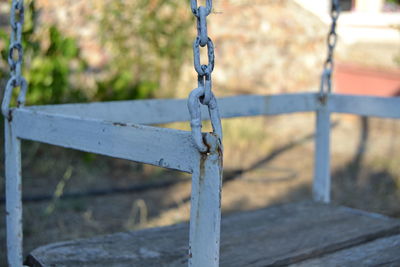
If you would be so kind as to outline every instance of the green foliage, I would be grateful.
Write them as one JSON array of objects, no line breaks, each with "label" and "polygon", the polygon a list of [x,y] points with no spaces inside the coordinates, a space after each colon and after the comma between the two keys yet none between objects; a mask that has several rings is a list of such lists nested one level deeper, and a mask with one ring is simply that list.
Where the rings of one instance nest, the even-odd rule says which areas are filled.
[{"label": "green foliage", "polygon": [[151,97],[153,92],[158,88],[158,84],[154,81],[142,80],[144,81],[135,81],[134,77],[131,71],[125,70],[119,71],[119,72],[104,80],[97,82],[97,91],[94,97],[97,101],[117,100],[136,99],[142,99]]},{"label": "green foliage", "polygon": [[70,73],[72,69],[72,64],[76,63],[75,71],[81,71],[85,68],[85,63],[79,56],[79,50],[75,41],[71,38],[63,37],[57,27],[51,26],[48,33],[50,43],[47,48],[39,47],[41,51],[32,54],[29,70],[26,74],[29,84],[29,89],[28,100],[32,103],[53,103],[53,104],[72,101],[83,101],[85,98],[81,90],[74,88],[70,82]]},{"label": "green foliage", "polygon": [[[24,63],[23,70],[23,74],[29,83],[29,90],[27,96],[27,104],[54,104],[73,101],[83,101],[87,99],[79,88],[74,88],[70,82],[71,72],[84,71],[86,64],[79,54],[79,48],[75,40],[64,36],[54,25],[45,30],[45,34],[39,36],[35,31],[36,26],[35,24],[37,14],[34,1],[29,1],[28,6],[25,12],[25,23],[23,31]],[[9,37],[5,31],[0,31],[1,42],[8,44],[4,47],[8,49]],[[8,68],[0,68],[3,78],[8,76]],[[4,61],[6,61],[8,50],[2,49],[1,54]],[[43,40],[48,40],[48,45],[44,44]]]},{"label": "green foliage", "polygon": [[[35,0],[26,0],[25,23],[23,31],[23,41],[24,53],[23,74],[29,82],[29,87],[27,97],[27,104],[53,104],[69,102],[100,101],[148,98],[157,94],[163,96],[172,96],[173,92],[169,91],[175,84],[179,75],[182,63],[190,50],[192,21],[187,2],[183,6],[181,0],[164,0],[106,1],[99,22],[100,38],[109,56],[108,64],[100,66],[99,75],[91,71],[86,61],[82,58],[78,44],[74,38],[66,36],[56,25],[40,25],[40,32],[37,28],[37,11],[35,7]],[[0,80],[4,83],[9,76],[7,57],[9,42],[9,32],[0,29],[0,43],[1,55],[3,60],[0,64]],[[81,88],[87,86],[76,78],[83,77],[93,79],[92,88]]]},{"label": "green foliage", "polygon": [[400,0],[386,0],[386,2],[400,5]]},{"label": "green foliage", "polygon": [[[113,85],[113,92],[118,99],[137,97],[141,98],[151,94],[157,89],[158,94],[164,96],[172,96],[174,92],[170,90],[175,87],[183,60],[187,57],[190,50],[192,38],[190,30],[193,26],[187,2],[179,0],[139,0],[135,1],[109,1],[105,7],[99,23],[101,27],[101,37],[104,45],[108,48],[112,58],[108,70],[112,73],[119,72],[119,76],[113,75],[108,81],[99,83],[99,89],[97,97],[100,99],[108,96],[107,88]],[[122,89],[126,87],[130,89],[127,91]]]}]

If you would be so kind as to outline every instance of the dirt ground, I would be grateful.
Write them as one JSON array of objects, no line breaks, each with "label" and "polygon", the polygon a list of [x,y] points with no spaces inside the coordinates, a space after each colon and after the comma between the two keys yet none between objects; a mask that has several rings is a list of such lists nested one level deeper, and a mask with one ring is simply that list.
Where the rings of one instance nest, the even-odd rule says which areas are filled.
[{"label": "dirt ground", "polygon": [[[24,196],[32,198],[24,203],[24,222],[25,254],[41,244],[116,232],[171,224],[188,220],[189,213],[190,179],[189,175],[134,163],[53,147],[48,145],[25,142],[23,146],[23,160]],[[301,114],[275,117],[234,119],[223,121],[226,132],[225,145],[225,181],[222,194],[223,212],[228,213],[259,208],[274,204],[300,200],[310,198],[313,163],[313,132],[314,116]],[[334,118],[332,147],[333,202],[400,218],[400,166],[399,162],[400,140],[395,138],[400,134],[400,122],[387,119],[363,119],[358,117],[341,115]],[[0,220],[0,266],[5,266],[5,222]],[[144,184],[149,186],[138,192],[136,186]],[[4,202],[0,207],[0,217],[4,217]],[[44,201],[32,201],[36,198],[51,197]],[[183,124],[171,125],[180,128],[188,127]],[[86,196],[69,195],[79,192]],[[273,134],[278,128],[281,135]],[[165,185],[160,187],[161,182],[170,183]],[[122,188],[128,192],[121,192]],[[63,195],[67,197],[59,199]]]}]

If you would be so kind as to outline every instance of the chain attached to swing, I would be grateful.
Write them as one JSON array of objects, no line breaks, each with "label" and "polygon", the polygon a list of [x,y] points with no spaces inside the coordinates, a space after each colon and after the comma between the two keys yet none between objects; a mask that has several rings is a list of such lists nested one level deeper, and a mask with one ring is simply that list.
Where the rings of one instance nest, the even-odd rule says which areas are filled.
[{"label": "chain attached to swing", "polygon": [[8,61],[10,68],[10,72],[11,76],[8,81],[6,85],[5,92],[2,105],[2,112],[4,116],[9,120],[11,120],[11,115],[9,109],[12,93],[14,88],[20,87],[20,92],[17,101],[17,106],[23,106],[25,101],[25,97],[27,89],[27,83],[25,79],[22,75],[23,48],[22,43],[22,35],[24,20],[24,5],[23,0],[13,0],[11,6],[10,15],[11,33],[9,50],[8,57]]},{"label": "chain attached to swing", "polygon": [[321,76],[320,91],[320,95],[325,95],[331,93],[332,87],[332,81],[331,79],[334,66],[334,60],[333,58],[334,54],[334,50],[336,46],[337,40],[337,35],[336,31],[337,21],[339,17],[340,13],[340,0],[332,0],[330,13],[332,21],[330,31],[328,35],[327,40],[328,53],[327,58],[324,64],[324,69]]},{"label": "chain attached to swing", "polygon": [[[201,152],[207,152],[208,148],[204,143],[201,131],[202,123],[200,104],[207,105],[213,129],[213,133],[217,135],[219,139],[222,139],[222,131],[221,122],[216,99],[212,91],[212,80],[211,75],[214,69],[214,46],[212,40],[208,37],[207,24],[207,16],[211,13],[212,7],[212,0],[206,0],[206,6],[199,6],[198,8],[197,0],[191,0],[191,9],[197,20],[197,27],[198,35],[193,43],[194,67],[198,75],[198,88],[195,89],[190,93],[188,101],[188,107],[191,118],[192,135],[197,148]],[[202,65],[200,59],[200,47],[207,47],[208,61],[208,65]]]}]

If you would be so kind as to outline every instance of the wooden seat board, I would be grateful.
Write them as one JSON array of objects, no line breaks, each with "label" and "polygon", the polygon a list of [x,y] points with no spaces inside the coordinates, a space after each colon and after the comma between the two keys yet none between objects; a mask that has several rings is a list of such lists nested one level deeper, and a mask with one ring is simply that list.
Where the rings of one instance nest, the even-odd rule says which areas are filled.
[{"label": "wooden seat board", "polygon": [[400,235],[396,235],[394,236],[386,237],[347,249],[338,251],[318,258],[308,260],[295,264],[291,265],[291,267],[315,267],[322,266],[329,267],[340,266],[344,267],[361,266],[400,266]]},{"label": "wooden seat board", "polygon": [[[280,266],[303,261],[357,245],[383,237],[400,233],[400,221],[382,216],[359,211],[343,207],[312,202],[301,202],[274,206],[259,210],[239,213],[223,217],[221,236],[221,253],[220,266]],[[118,267],[133,266],[187,266],[188,252],[188,224],[180,224],[172,226],[141,230],[72,241],[55,243],[41,247],[33,251],[28,257],[29,266],[114,266]]]}]

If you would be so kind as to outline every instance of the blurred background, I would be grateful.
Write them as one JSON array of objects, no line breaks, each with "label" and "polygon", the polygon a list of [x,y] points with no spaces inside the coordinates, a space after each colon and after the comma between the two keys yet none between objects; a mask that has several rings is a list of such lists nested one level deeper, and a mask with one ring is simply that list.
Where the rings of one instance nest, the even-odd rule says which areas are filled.
[{"label": "blurred background", "polygon": [[[127,1],[105,0],[26,0],[26,15],[24,31],[24,75],[29,82],[27,105],[33,105],[156,98],[185,98],[196,85],[196,75],[192,65],[192,45],[196,32],[195,20],[189,8],[189,1],[173,0],[135,0]],[[22,152],[24,207],[24,233],[26,253],[38,246],[52,242],[128,230],[172,224],[189,220],[190,176],[154,167],[27,141],[23,141]],[[213,13],[208,17],[209,33],[215,44],[216,66],[213,74],[214,92],[218,97],[242,94],[272,94],[296,92],[316,92],[326,53],[326,38],[330,25],[330,0],[214,0]],[[231,119],[223,121],[224,135],[224,183],[222,199],[224,213],[260,208],[268,205],[310,199],[313,165],[314,113],[268,117]],[[332,128],[332,150],[333,202],[400,218],[400,121],[334,114]],[[400,0],[341,0],[343,10],[338,25],[339,41],[335,56],[334,91],[346,94],[359,94],[391,97],[400,96]],[[9,75],[6,57],[9,40],[9,1],[0,1],[0,83],[2,91]],[[0,266],[5,266],[4,154],[1,154],[0,173]],[[177,123],[164,126],[189,130],[188,123]]]}]

